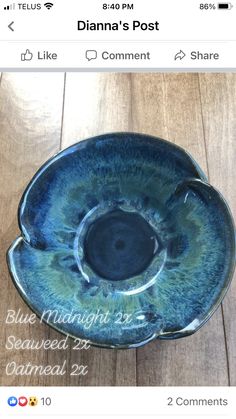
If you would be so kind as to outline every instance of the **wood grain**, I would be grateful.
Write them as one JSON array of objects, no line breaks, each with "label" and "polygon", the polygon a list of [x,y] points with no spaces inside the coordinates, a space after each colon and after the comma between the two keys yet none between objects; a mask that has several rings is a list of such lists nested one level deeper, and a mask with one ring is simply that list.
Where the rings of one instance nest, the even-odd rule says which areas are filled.
[{"label": "wood grain", "polygon": [[[0,309],[1,320],[5,320],[7,308],[30,313],[12,284],[5,261],[5,251],[18,233],[16,214],[19,199],[25,186],[42,162],[59,150],[85,138],[106,132],[123,131],[139,131],[168,139],[188,150],[209,176],[212,184],[222,191],[235,215],[236,201],[234,181],[235,175],[235,149],[236,74],[150,74],[68,73],[65,81],[63,74],[6,74],[0,75],[0,172],[2,183],[0,194],[0,286],[3,291]],[[167,385],[236,385],[236,290],[234,282],[222,306],[198,333],[186,339],[174,341],[156,341],[136,350],[117,351],[93,348],[86,351],[74,351],[72,341],[68,351],[8,351],[4,349],[7,336],[15,335],[24,339],[61,338],[60,334],[45,325],[35,327],[11,325],[1,328],[0,376],[2,385],[105,385],[109,386],[126,385],[152,386]],[[64,377],[6,377],[4,365],[14,359],[17,363],[60,364],[65,357],[69,371]],[[89,368],[88,376],[76,378],[69,375],[72,363],[88,364]]]},{"label": "wood grain", "polygon": [[[199,75],[203,115],[203,120],[206,143],[206,148],[209,167],[209,175],[211,183],[222,192],[230,207],[235,220],[236,214],[236,192],[235,181],[236,141],[236,74],[218,74],[213,76],[206,74]],[[236,283],[234,274],[234,279],[227,295],[223,303],[224,326],[225,330],[226,348],[228,356],[229,382],[231,386],[236,386]]]},{"label": "wood grain", "polygon": [[[6,250],[10,246],[11,242],[19,233],[17,222],[17,209],[19,200],[26,185],[34,173],[44,161],[58,151],[60,146],[61,120],[63,97],[63,74],[15,74],[3,74],[0,87],[0,162],[1,178],[0,201],[0,228],[1,258],[0,262],[1,270],[1,290],[5,290],[1,295],[1,322],[5,321],[7,309],[17,310],[21,309],[25,314],[30,312],[15,289],[9,275],[5,259]],[[4,350],[6,337],[13,335],[24,340],[30,338],[43,339],[47,333],[47,327],[40,325],[36,327],[12,324],[1,328],[1,341],[4,348],[0,351],[1,379],[1,385],[40,385],[40,377],[18,376],[5,376],[5,365],[13,360],[18,364],[30,362],[38,364],[46,364],[45,351],[18,351]]]}]

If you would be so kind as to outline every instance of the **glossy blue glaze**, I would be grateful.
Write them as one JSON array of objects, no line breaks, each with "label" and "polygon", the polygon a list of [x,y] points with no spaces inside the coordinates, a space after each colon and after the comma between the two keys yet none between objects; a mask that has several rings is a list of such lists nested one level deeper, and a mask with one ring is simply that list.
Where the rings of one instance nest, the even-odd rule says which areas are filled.
[{"label": "glossy blue glaze", "polygon": [[222,197],[207,181],[201,169],[185,151],[169,142],[146,135],[126,133],[113,133],[82,141],[61,152],[50,160],[37,172],[24,193],[19,208],[19,223],[22,234],[12,245],[8,252],[8,263],[15,285],[29,306],[50,325],[71,336],[89,339],[95,345],[120,348],[138,346],[156,338],[176,338],[192,334],[204,324],[221,302],[230,282],[234,266],[235,248],[234,228],[229,209]]}]

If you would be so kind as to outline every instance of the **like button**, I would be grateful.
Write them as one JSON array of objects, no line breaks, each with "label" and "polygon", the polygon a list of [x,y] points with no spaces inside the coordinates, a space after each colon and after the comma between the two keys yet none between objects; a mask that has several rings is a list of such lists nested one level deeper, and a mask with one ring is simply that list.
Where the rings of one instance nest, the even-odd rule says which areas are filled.
[{"label": "like button", "polygon": [[21,61],[31,61],[33,57],[33,53],[31,53],[29,49],[26,49],[26,52],[21,54]]}]

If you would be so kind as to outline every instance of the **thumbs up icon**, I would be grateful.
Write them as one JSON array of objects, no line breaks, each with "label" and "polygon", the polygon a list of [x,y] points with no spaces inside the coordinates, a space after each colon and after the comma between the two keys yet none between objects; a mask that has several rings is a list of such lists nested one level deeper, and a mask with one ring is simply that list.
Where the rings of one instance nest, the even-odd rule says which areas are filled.
[{"label": "thumbs up icon", "polygon": [[31,53],[29,49],[26,49],[26,52],[21,54],[21,61],[31,61],[33,57],[33,53]]}]

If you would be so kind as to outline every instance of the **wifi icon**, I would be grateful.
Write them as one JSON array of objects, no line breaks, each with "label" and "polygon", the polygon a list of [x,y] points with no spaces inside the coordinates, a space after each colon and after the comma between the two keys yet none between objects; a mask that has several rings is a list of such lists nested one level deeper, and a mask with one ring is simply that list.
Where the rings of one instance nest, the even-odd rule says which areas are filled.
[{"label": "wifi icon", "polygon": [[48,9],[48,10],[52,8],[53,7],[53,3],[48,2],[43,5]]}]

